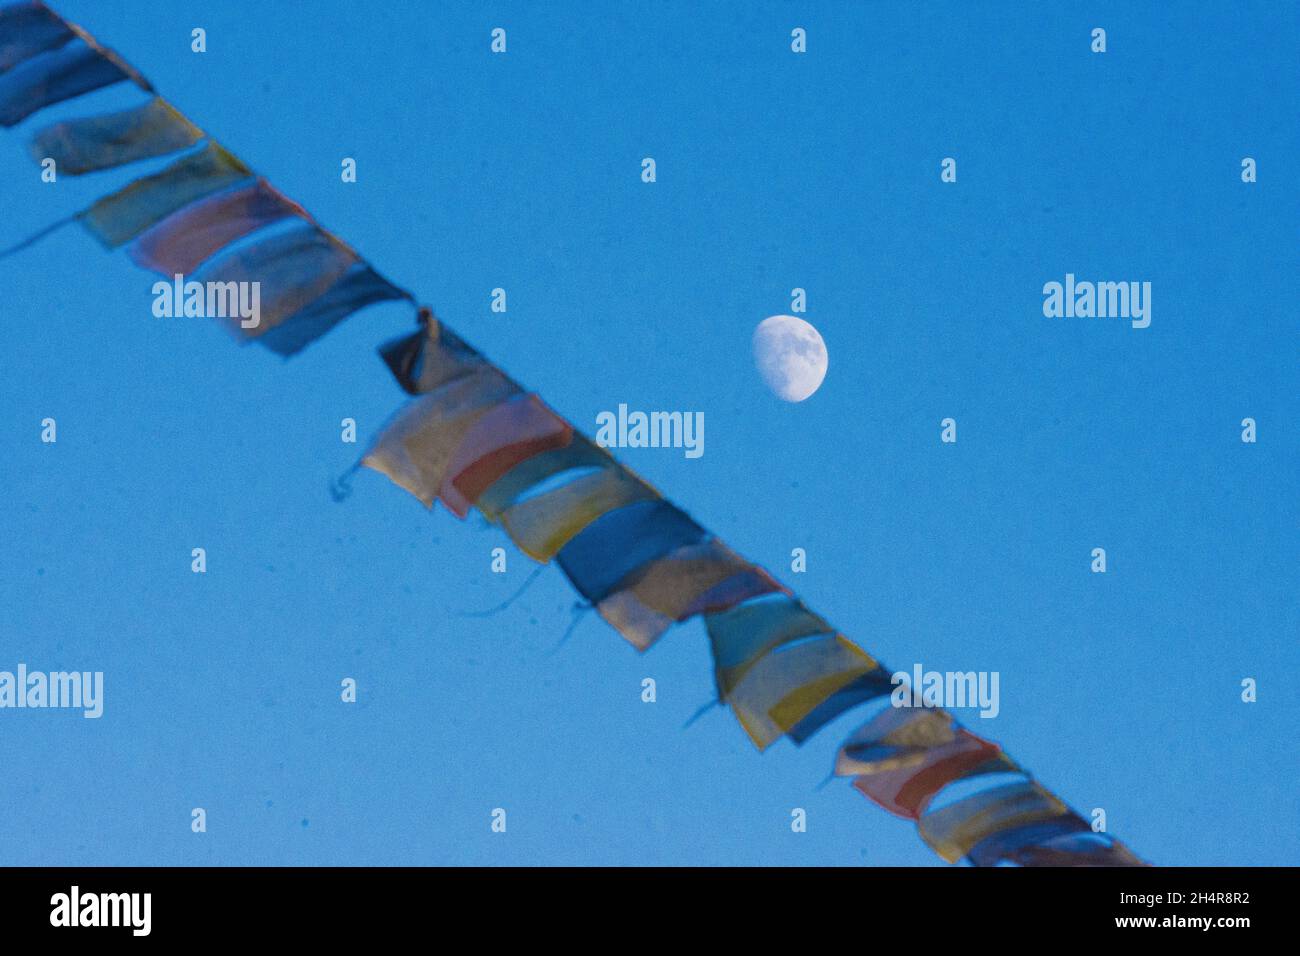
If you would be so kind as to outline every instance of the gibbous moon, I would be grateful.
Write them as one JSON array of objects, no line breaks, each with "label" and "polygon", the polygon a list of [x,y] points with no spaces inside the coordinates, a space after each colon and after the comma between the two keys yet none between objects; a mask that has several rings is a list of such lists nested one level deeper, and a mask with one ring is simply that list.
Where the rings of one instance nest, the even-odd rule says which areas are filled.
[{"label": "gibbous moon", "polygon": [[824,341],[814,326],[800,318],[788,315],[776,315],[765,319],[759,323],[753,334],[752,345],[756,366],[765,383],[780,398],[789,402],[799,402],[805,400],[818,390],[824,379],[828,368],[828,354]]}]

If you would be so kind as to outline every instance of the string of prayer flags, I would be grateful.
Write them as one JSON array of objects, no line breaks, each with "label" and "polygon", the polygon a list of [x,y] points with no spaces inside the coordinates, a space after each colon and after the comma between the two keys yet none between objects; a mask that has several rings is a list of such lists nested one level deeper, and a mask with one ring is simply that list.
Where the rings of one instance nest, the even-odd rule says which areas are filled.
[{"label": "string of prayer flags", "polygon": [[428,392],[486,362],[483,356],[469,346],[452,331],[434,317],[430,310],[422,309],[419,316],[421,327],[416,333],[388,343],[380,349],[380,354],[403,389],[409,394],[417,395]]},{"label": "string of prayer flags", "polygon": [[575,589],[589,602],[597,603],[614,591],[624,581],[647,563],[682,547],[698,543],[707,533],[687,515],[662,498],[635,502],[610,510],[596,518],[565,544],[557,554],[557,561]]},{"label": "string of prayer flags", "polygon": [[[893,682],[884,666],[799,601],[767,572],[741,557],[489,361],[423,307],[417,331],[381,346],[379,352],[401,388],[413,397],[387,422],[360,463],[381,473],[429,507],[437,499],[461,519],[475,506],[537,562],[555,559],[576,590],[639,651],[648,648],[672,625],[702,614],[713,653],[717,690],[760,751],[786,735],[799,745],[836,718],[890,694]],[[389,282],[343,242],[160,98],[136,70],[43,4],[29,1],[0,7],[0,125],[12,126],[41,109],[129,78],[151,98],[134,108],[56,123],[35,133],[29,152],[74,176],[184,151],[166,167],[109,194],[78,215],[84,227],[110,250],[128,244],[133,261],[178,283],[193,270],[208,298],[226,296],[217,312],[239,336],[290,356],[371,302],[413,298]],[[1142,865],[1121,843],[1088,827],[991,742],[969,732],[937,709],[886,707],[846,740],[836,755],[835,772],[891,813],[916,821],[922,838],[950,863],[964,857],[977,865]],[[963,780],[985,785],[1009,773],[1021,777],[932,809],[946,787]]]},{"label": "string of prayer flags", "polygon": [[244,340],[258,338],[323,295],[357,260],[355,254],[328,234],[312,226],[273,234],[237,248],[203,266],[194,276],[194,281],[209,289],[253,290],[258,301],[252,309],[222,310],[230,320],[228,327]]},{"label": "string of prayer flags", "polygon": [[475,420],[495,405],[522,392],[517,385],[493,366],[483,365],[474,371],[408,403],[386,426],[361,464],[383,473],[430,509],[446,476],[447,467],[462,437]]},{"label": "string of prayer flags", "polygon": [[43,108],[133,77],[116,62],[77,38],[59,48],[41,53],[24,60],[0,75],[0,126],[11,127]]},{"label": "string of prayer flags", "polygon": [[639,650],[646,650],[671,626],[693,616],[723,611],[747,599],[783,590],[780,584],[766,572],[737,555],[715,537],[702,542],[686,545],[647,563],[619,589],[608,595],[597,604],[597,612]]},{"label": "string of prayer flags", "polygon": [[471,426],[454,453],[439,495],[444,504],[458,517],[463,518],[480,495],[508,471],[537,454],[569,444],[573,434],[572,426],[545,406],[535,394],[515,397],[491,409]]},{"label": "string of prayer flags", "polygon": [[41,3],[33,2],[24,2],[0,8],[0,73],[7,72],[24,61],[39,54],[63,45],[73,38],[74,32],[64,21]]},{"label": "string of prayer flags", "polygon": [[941,710],[925,708],[897,708],[892,706],[883,710],[851,735],[838,751],[834,771],[836,776],[855,776],[911,767],[923,762],[930,749],[951,743],[958,736],[951,715]]},{"label": "string of prayer flags", "polygon": [[308,303],[280,323],[271,327],[256,339],[259,344],[283,356],[291,356],[327,332],[335,325],[365,306],[378,302],[411,298],[410,294],[390,283],[367,264],[358,262],[346,271],[324,294]]},{"label": "string of prayer flags", "polygon": [[825,726],[843,714],[860,705],[890,694],[896,688],[887,669],[881,666],[859,676],[836,690],[790,729],[786,735],[799,747]]},{"label": "string of prayer flags", "polygon": [[1024,780],[980,792],[924,815],[919,820],[918,829],[923,840],[948,862],[956,862],[971,851],[973,847],[989,836],[1015,826],[1039,822],[1066,814],[1068,810],[1063,803],[1032,780]]},{"label": "string of prayer flags", "polygon": [[739,680],[723,696],[756,746],[763,750],[805,719],[840,688],[879,668],[879,662],[841,634],[817,634],[788,642],[765,653],[750,665]]},{"label": "string of prayer flags", "polygon": [[114,249],[134,239],[150,227],[194,201],[224,188],[251,178],[251,172],[245,165],[218,144],[210,141],[201,150],[185,155],[159,172],[139,179],[99,200],[79,215],[81,222],[106,248]]},{"label": "string of prayer flags", "polygon": [[56,123],[37,132],[29,146],[29,153],[36,162],[53,159],[59,172],[68,175],[81,175],[175,152],[190,147],[202,138],[203,133],[164,100],[154,96],[137,107],[102,115],[85,117]]},{"label": "string of prayer flags", "polygon": [[834,628],[825,620],[809,610],[793,596],[783,594],[772,599],[755,601],[705,616],[706,628],[711,644],[719,695],[724,698],[761,656],[787,642],[810,635],[834,633]]},{"label": "string of prayer flags", "polygon": [[1014,852],[1008,857],[1009,861],[1024,867],[1035,866],[1069,867],[1090,866],[1143,866],[1143,862],[1121,843],[1108,835],[1088,832],[1068,835],[1024,846]]},{"label": "string of prayer flags", "polygon": [[168,277],[178,274],[188,275],[198,266],[226,246],[271,224],[293,216],[310,222],[310,217],[302,207],[287,198],[263,179],[204,197],[180,208],[141,234],[128,249],[128,254],[137,265]]},{"label": "string of prayer flags", "polygon": [[572,477],[598,469],[614,469],[618,466],[606,451],[575,430],[565,445],[533,456],[521,462],[500,477],[478,496],[475,505],[486,519],[494,523],[501,523],[505,512],[527,494],[549,480],[566,473],[573,473]]},{"label": "string of prayer flags", "polygon": [[1089,825],[1075,814],[1067,814],[1040,821],[1006,828],[991,834],[974,845],[967,855],[974,866],[995,866],[1004,860],[1011,861],[1023,850],[1052,842],[1058,838],[1089,831]]},{"label": "string of prayer flags", "polygon": [[502,514],[502,524],[514,543],[534,560],[548,562],[574,537],[599,517],[614,509],[644,500],[660,498],[655,490],[617,465],[582,474],[559,486],[516,502]]},{"label": "string of prayer flags", "polygon": [[958,729],[953,740],[928,749],[914,762],[906,766],[858,775],[853,782],[854,787],[892,814],[916,821],[934,797],[945,787],[961,779],[987,774],[1016,772],[1017,768],[1001,751],[998,746],[963,729]]}]

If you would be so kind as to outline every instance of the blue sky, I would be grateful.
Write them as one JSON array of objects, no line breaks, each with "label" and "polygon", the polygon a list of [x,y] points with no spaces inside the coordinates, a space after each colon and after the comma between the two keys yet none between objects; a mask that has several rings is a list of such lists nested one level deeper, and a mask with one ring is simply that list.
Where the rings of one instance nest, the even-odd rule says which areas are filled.
[{"label": "blue sky", "polygon": [[[1297,11],[1284,5],[696,4],[479,5],[66,0],[54,5],[140,68],[178,107],[589,434],[602,409],[703,410],[707,453],[630,449],[623,460],[892,668],[999,671],[1002,711],[993,721],[965,715],[1078,810],[1105,808],[1110,829],[1146,859],[1165,864],[1298,864],[1296,368],[1295,364]],[[409,309],[389,303],[357,315],[291,362],[234,343],[211,321],[152,316],[151,276],[72,226],[0,265],[6,321],[0,324],[0,471],[9,499],[0,516],[0,666],[105,671],[105,717],[54,711],[0,711],[0,864],[940,864],[913,831],[839,782],[818,790],[853,714],[798,749],[785,741],[759,756],[726,710],[682,725],[714,692],[701,623],[677,627],[644,657],[591,615],[557,653],[574,595],[553,566],[509,609],[488,619],[465,616],[506,599],[533,568],[499,530],[422,507],[377,473],[361,473],[345,503],[331,501],[327,484],[357,457],[337,426],[351,416],[368,439],[404,399],[373,348],[411,327]],[[42,184],[25,139],[43,123],[134,103],[124,88],[65,103],[0,136],[6,246],[155,165]],[[765,391],[748,352],[753,326],[788,307],[798,286],[829,349],[830,374],[813,399],[789,406]],[[1043,318],[1041,287],[1065,277],[1152,282],[1152,323]],[[508,30],[508,54],[489,54],[489,30]],[[339,703],[339,680],[358,680],[359,703]],[[508,575],[488,572],[496,546],[511,553]],[[208,833],[190,833],[190,808],[207,809]],[[792,27],[808,30],[808,54],[789,51]],[[939,443],[942,418],[958,420],[958,443]],[[940,183],[942,158],[958,159],[958,183]],[[791,548],[807,549],[807,573],[789,573]],[[1089,573],[1092,548],[1107,549],[1108,573]],[[208,573],[190,573],[191,548],[207,549]],[[508,290],[508,314],[489,311],[492,288]],[[58,444],[39,441],[44,417],[58,419]],[[1259,681],[1258,703],[1240,702],[1242,678]],[[357,159],[358,182],[340,182],[341,158]],[[189,51],[193,27],[207,29],[208,53]],[[1258,160],[1259,182],[1240,182],[1244,156]],[[1258,420],[1258,443],[1239,441],[1245,416]],[[658,681],[658,703],[640,702],[642,678]],[[807,833],[790,832],[791,808],[808,811]],[[507,834],[489,830],[494,807],[508,810]],[[1108,52],[1089,52],[1095,26],[1107,29]],[[656,158],[658,182],[640,182],[644,156]]]}]

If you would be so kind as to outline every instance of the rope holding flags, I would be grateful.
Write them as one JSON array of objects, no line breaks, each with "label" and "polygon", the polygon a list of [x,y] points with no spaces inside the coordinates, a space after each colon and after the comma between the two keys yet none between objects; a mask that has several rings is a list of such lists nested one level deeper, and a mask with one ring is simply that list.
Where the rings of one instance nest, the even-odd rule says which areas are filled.
[{"label": "rope holding flags", "polygon": [[[764,569],[744,559],[459,337],[427,308],[420,308],[415,331],[378,349],[408,400],[384,426],[358,465],[379,471],[430,509],[437,501],[462,520],[475,508],[539,564],[555,560],[582,600],[641,652],[650,648],[672,625],[702,616],[712,649],[718,702],[728,705],[759,751],[786,736],[799,746],[836,718],[853,711],[873,714],[837,751],[834,773],[891,814],[915,822],[921,838],[949,863],[964,859],[975,865],[1142,865],[1122,843],[1093,829],[994,743],[975,735],[938,708],[906,709],[888,706],[897,689],[884,665],[806,606]],[[130,81],[148,96],[135,108],[53,124],[36,132],[29,147],[33,158],[53,157],[66,174],[82,175],[169,155],[173,162],[101,199],[74,217],[109,250],[125,246],[134,263],[178,282],[190,273],[211,284],[257,281],[265,293],[256,325],[230,320],[234,336],[290,357],[366,306],[383,300],[416,300],[158,95],[138,71],[38,0],[0,6],[0,124],[11,128],[46,107],[119,82]],[[941,806],[936,803],[956,783],[966,794]]]}]

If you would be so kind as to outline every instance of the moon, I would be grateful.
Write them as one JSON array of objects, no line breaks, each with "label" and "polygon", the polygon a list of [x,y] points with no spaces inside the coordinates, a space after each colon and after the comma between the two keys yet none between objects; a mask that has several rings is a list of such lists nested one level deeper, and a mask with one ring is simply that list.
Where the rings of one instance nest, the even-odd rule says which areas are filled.
[{"label": "moon", "polygon": [[760,322],[753,333],[752,346],[755,363],[761,377],[772,392],[785,401],[794,403],[804,401],[816,392],[824,380],[828,367],[828,355],[826,345],[815,327],[802,319],[788,315],[774,315]]}]

